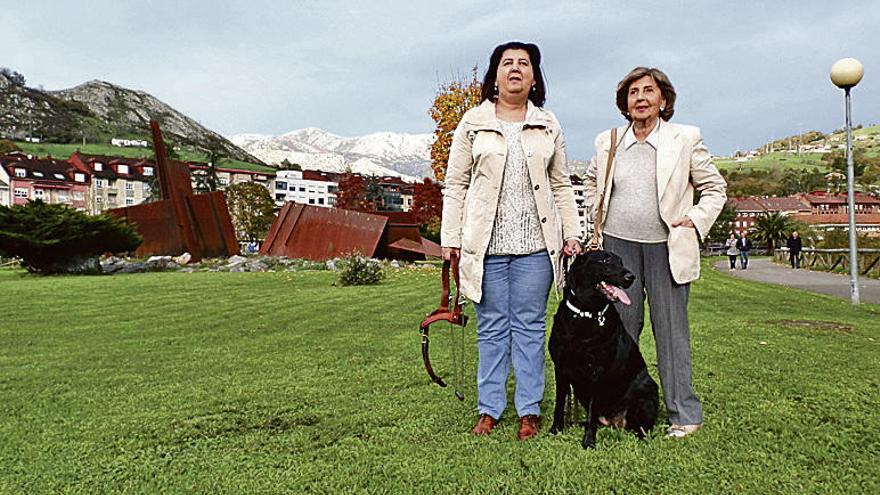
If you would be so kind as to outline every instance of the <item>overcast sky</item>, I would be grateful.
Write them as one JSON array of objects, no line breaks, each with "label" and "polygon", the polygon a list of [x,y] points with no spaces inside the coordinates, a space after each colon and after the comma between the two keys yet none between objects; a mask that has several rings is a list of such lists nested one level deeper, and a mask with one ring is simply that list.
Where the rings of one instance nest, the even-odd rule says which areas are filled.
[{"label": "overcast sky", "polygon": [[130,1],[126,0],[80,1],[0,0],[4,31],[0,49],[0,64],[24,73],[29,85],[61,90],[95,78],[150,93],[221,134],[252,133],[279,134],[303,127],[318,127],[349,137],[381,131],[430,133],[434,125],[427,113],[439,82],[467,73],[474,64],[484,71],[493,46],[512,39],[536,42],[542,48],[549,91],[546,107],[556,113],[563,125],[571,158],[590,159],[594,138],[598,131],[623,122],[614,104],[614,85],[637,65],[657,66],[668,74],[680,95],[673,121],[701,126],[706,143],[717,155],[756,147],[770,139],[812,129],[829,132],[844,122],[843,93],[831,84],[827,75],[833,62],[842,57],[856,57],[867,67],[864,80],[853,92],[853,116],[855,123],[880,123],[880,9],[873,1],[637,1],[505,2],[445,1]]}]

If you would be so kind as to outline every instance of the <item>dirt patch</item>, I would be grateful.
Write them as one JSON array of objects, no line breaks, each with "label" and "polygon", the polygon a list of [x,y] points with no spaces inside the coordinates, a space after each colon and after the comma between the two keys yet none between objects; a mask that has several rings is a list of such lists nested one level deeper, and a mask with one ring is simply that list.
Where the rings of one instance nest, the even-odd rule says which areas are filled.
[{"label": "dirt patch", "polygon": [[852,331],[853,327],[850,325],[832,321],[810,320],[777,320],[769,322],[788,328],[795,329],[809,329],[823,331],[843,333],[848,333]]}]

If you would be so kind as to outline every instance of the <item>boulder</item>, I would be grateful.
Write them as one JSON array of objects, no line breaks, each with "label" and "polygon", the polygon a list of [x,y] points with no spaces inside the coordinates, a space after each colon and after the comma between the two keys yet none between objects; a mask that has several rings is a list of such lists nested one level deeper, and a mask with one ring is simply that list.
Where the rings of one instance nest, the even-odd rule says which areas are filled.
[{"label": "boulder", "polygon": [[192,257],[190,253],[186,252],[184,252],[184,253],[178,256],[173,258],[173,261],[179,265],[186,265],[191,261]]}]

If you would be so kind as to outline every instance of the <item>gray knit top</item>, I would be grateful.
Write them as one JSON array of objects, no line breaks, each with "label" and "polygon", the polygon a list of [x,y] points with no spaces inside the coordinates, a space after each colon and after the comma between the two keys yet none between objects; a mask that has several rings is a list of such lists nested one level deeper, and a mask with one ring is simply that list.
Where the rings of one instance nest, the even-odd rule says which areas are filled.
[{"label": "gray knit top", "polygon": [[507,122],[499,120],[500,127],[507,143],[507,153],[496,214],[486,255],[522,255],[535,253],[546,249],[536,204],[521,139],[523,122]]}]

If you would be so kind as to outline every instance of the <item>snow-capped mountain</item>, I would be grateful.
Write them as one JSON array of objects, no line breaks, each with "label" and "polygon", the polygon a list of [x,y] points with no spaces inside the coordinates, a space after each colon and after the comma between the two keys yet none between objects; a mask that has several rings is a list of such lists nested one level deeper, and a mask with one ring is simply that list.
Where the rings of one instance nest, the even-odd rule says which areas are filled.
[{"label": "snow-capped mountain", "polygon": [[402,134],[382,132],[359,137],[341,137],[317,128],[306,128],[275,136],[252,134],[240,134],[229,137],[232,142],[267,163],[279,164],[285,160],[298,164],[307,169],[317,169],[333,172],[343,172],[348,167],[360,174],[397,176],[413,181],[433,176],[430,165],[430,148],[433,138],[432,134]]}]

